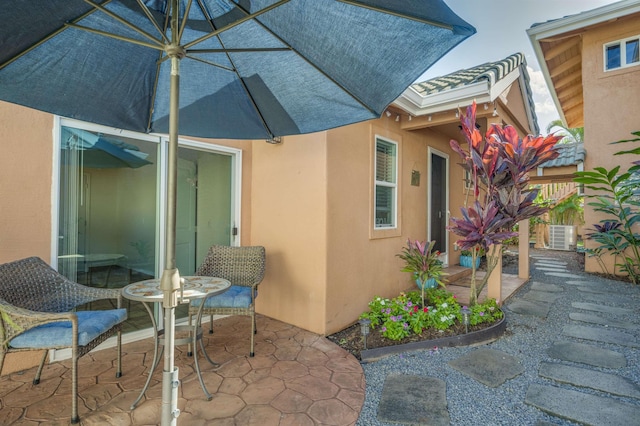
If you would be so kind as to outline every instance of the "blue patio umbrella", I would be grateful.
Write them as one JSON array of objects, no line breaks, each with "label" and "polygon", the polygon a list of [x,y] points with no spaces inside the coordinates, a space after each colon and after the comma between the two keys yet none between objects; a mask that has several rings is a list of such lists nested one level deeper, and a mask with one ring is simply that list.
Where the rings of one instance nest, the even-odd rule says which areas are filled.
[{"label": "blue patio umbrella", "polygon": [[175,219],[177,144],[178,134],[213,138],[268,139],[279,136],[314,132],[380,117],[386,107],[439,58],[476,31],[439,0],[16,0],[2,6],[3,24],[0,28],[0,99],[71,118],[129,130],[169,134],[167,238],[163,277],[166,341],[163,386],[162,424],[176,423],[178,374],[173,364],[174,311],[180,279],[175,266]]}]

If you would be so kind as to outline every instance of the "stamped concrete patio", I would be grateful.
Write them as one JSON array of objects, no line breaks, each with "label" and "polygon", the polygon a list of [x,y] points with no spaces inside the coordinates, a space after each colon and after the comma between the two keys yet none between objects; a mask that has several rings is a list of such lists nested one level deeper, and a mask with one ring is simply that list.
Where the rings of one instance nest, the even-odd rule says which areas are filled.
[{"label": "stamped concrete patio", "polygon": [[[362,367],[352,355],[323,337],[267,317],[258,316],[255,357],[248,357],[250,318],[234,316],[217,320],[214,335],[204,334],[205,345],[212,358],[222,365],[216,369],[203,358],[199,358],[205,384],[214,397],[210,402],[206,400],[193,367],[193,358],[186,356],[186,347],[176,347],[176,365],[180,370],[179,408],[181,412],[177,423],[187,425],[315,425],[354,425],[364,402],[365,382]],[[115,349],[106,349],[88,354],[79,360],[79,411],[82,425],[144,425],[161,424],[162,365],[157,367],[145,397],[135,410],[129,409],[145,383],[153,356],[153,344],[150,338],[123,346],[123,377],[115,378]],[[31,385],[36,368],[0,377],[0,422],[4,425],[67,425],[70,419],[70,361],[62,361],[45,366],[40,385]]]}]

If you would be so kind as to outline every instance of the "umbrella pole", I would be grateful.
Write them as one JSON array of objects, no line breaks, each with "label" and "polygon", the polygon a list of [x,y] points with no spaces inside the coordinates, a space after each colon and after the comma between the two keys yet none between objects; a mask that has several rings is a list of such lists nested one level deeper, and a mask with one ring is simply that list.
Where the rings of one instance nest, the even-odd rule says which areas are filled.
[{"label": "umbrella pole", "polygon": [[170,92],[169,136],[167,199],[165,265],[161,280],[161,287],[163,291],[164,325],[165,342],[162,397],[162,413],[161,422],[162,426],[175,425],[180,412],[177,407],[179,379],[178,369],[174,364],[175,332],[175,308],[177,304],[177,291],[180,287],[180,276],[176,267],[175,254],[177,187],[178,124],[180,71],[181,50],[178,46],[178,0],[171,0],[171,6],[172,14],[171,23],[172,42],[167,51],[171,61]]}]

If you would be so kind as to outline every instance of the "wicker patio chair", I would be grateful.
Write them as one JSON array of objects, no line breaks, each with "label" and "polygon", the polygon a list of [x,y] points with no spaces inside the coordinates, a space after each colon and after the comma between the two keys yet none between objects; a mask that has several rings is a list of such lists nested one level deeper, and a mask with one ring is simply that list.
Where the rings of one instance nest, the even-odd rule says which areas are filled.
[{"label": "wicker patio chair", "polygon": [[[74,282],[61,275],[40,258],[32,257],[0,265],[0,372],[7,353],[26,351],[45,351],[32,384],[38,384],[49,349],[71,348],[72,358],[71,423],[79,423],[77,400],[78,382],[77,366],[79,358],[84,355],[113,334],[117,332],[117,368],[116,377],[121,377],[121,324],[127,317],[126,309],[121,309],[121,295],[119,289],[100,289],[88,287]],[[79,305],[105,299],[116,299],[118,309],[71,312]]]},{"label": "wicker patio chair", "polygon": [[[210,248],[205,259],[197,271],[195,275],[224,278],[230,281],[232,285],[229,290],[221,294],[207,298],[204,302],[203,315],[210,315],[210,333],[213,333],[213,315],[245,315],[250,316],[252,325],[251,338],[250,357],[254,357],[254,335],[256,331],[255,308],[255,300],[257,296],[257,288],[263,279],[265,270],[265,248],[261,246],[231,247],[215,245]],[[198,299],[191,302],[189,310],[189,320],[191,324],[191,317],[197,314],[202,299]]]}]

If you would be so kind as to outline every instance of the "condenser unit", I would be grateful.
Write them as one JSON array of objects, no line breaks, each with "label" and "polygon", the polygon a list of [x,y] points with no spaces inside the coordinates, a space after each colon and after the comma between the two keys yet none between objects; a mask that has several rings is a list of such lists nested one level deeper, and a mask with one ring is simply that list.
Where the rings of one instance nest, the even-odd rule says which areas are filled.
[{"label": "condenser unit", "polygon": [[570,225],[549,225],[549,249],[571,251],[576,249],[577,239],[577,227]]}]

